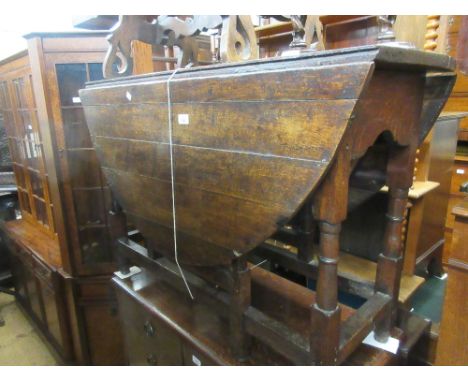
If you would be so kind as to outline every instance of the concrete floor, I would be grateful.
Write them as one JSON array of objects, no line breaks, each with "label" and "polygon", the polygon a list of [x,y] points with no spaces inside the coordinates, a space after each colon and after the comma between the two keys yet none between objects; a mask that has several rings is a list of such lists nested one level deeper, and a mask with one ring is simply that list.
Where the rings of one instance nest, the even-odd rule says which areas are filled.
[{"label": "concrete floor", "polygon": [[21,366],[28,366],[39,365],[50,366],[59,364],[49,346],[41,336],[38,331],[34,326],[26,317],[15,301],[13,296],[2,293],[0,293],[0,317],[4,319],[5,325],[0,327],[0,366],[14,365]]}]

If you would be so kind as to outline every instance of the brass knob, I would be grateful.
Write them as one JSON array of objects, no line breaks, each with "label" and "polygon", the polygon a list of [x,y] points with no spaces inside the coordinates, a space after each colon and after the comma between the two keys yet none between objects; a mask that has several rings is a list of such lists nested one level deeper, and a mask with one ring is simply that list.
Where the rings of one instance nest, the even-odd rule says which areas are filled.
[{"label": "brass knob", "polygon": [[154,336],[155,332],[154,328],[150,322],[151,321],[146,321],[144,325],[144,329],[147,336],[150,337]]},{"label": "brass knob", "polygon": [[156,357],[153,353],[149,353],[146,358],[147,364],[153,366],[157,365],[157,361]]}]

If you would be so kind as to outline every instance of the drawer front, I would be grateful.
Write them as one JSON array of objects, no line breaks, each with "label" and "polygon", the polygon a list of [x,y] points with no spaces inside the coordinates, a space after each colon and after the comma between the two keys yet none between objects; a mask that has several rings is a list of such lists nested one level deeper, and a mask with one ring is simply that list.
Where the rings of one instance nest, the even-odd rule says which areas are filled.
[{"label": "drawer front", "polygon": [[119,291],[118,294],[119,312],[123,325],[123,329],[127,356],[130,365],[182,365],[182,345],[180,340],[176,333],[169,328],[155,316],[153,315],[129,296]]}]

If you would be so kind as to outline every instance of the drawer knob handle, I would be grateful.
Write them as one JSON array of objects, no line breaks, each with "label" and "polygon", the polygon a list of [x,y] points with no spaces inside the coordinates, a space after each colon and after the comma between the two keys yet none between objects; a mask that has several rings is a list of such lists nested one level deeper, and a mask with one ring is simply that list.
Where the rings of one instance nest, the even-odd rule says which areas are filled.
[{"label": "drawer knob handle", "polygon": [[146,321],[144,325],[144,329],[147,336],[150,337],[154,336],[155,332],[154,328],[150,322],[148,321]]},{"label": "drawer knob handle", "polygon": [[153,366],[157,364],[156,356],[152,353],[149,353],[146,358],[146,360],[148,364],[148,365],[152,365]]}]

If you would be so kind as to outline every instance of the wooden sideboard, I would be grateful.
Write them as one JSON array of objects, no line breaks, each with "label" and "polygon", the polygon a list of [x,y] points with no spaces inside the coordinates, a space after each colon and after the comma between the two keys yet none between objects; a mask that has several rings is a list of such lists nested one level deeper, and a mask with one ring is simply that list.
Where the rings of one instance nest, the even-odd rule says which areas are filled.
[{"label": "wooden sideboard", "polygon": [[17,300],[28,315],[37,325],[63,360],[68,361],[72,360],[72,347],[64,291],[64,279],[59,268],[50,261],[47,256],[53,257],[60,256],[60,252],[57,242],[51,240],[42,232],[37,230],[34,225],[26,220],[14,220],[3,224],[3,237],[11,253],[10,262]]}]

